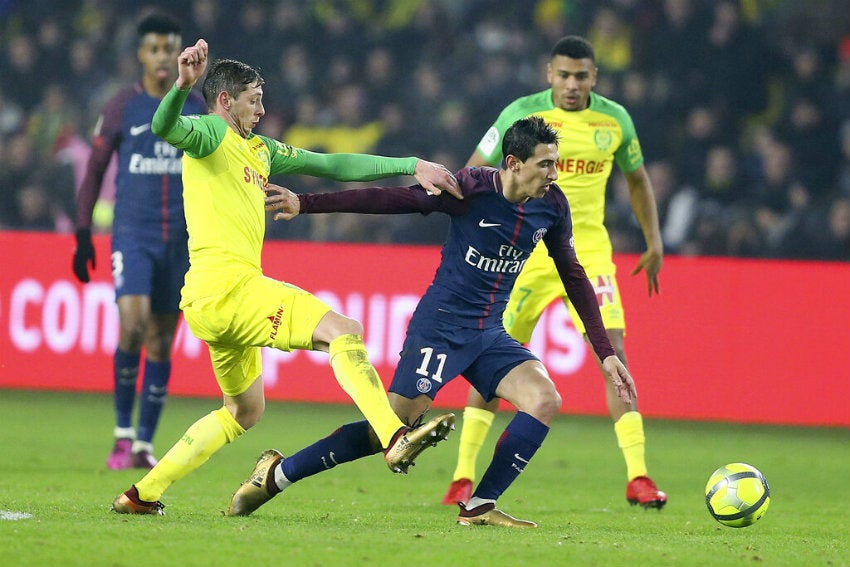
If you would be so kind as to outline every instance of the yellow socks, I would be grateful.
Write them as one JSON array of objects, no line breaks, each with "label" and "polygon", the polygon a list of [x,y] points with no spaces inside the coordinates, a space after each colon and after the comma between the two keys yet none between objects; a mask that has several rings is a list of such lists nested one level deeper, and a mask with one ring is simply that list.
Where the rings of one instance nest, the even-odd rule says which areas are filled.
[{"label": "yellow socks", "polygon": [[376,371],[370,361],[361,336],[349,334],[338,337],[329,343],[330,362],[337,380],[345,392],[350,396],[374,430],[384,448],[388,446],[394,434],[404,425],[391,408],[383,385]]},{"label": "yellow socks", "polygon": [[193,424],[182,437],[147,475],[135,485],[142,500],[149,501],[157,501],[171,484],[201,466],[213,454],[227,443],[231,442],[244,433],[245,429],[240,426],[226,408],[223,407],[208,414]]},{"label": "yellow socks", "polygon": [[474,407],[467,406],[464,411],[459,445],[457,465],[453,476],[453,480],[465,478],[475,481],[476,460],[489,430],[494,420],[495,414],[487,410]]},{"label": "yellow socks", "polygon": [[631,411],[624,414],[614,425],[616,436],[626,462],[628,480],[647,475],[647,470],[645,462],[645,440],[641,413]]}]

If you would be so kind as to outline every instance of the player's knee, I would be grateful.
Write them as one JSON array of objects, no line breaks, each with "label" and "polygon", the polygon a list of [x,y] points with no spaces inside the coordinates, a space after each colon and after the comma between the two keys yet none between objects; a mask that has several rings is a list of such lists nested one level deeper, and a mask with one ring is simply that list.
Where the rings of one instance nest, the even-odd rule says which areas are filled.
[{"label": "player's knee", "polygon": [[562,406],[562,399],[559,393],[554,389],[551,391],[546,393],[541,400],[540,405],[540,412],[550,420],[556,416],[559,413]]},{"label": "player's knee", "polygon": [[522,411],[531,415],[540,421],[547,424],[559,413],[562,403],[562,399],[559,393],[553,388],[545,388],[536,390],[532,395],[527,397],[527,401]]},{"label": "player's knee", "polygon": [[173,341],[173,334],[168,334],[164,336],[148,337],[144,344],[147,358],[153,361],[160,362],[164,362],[170,359],[171,348]]},{"label": "player's knee", "polygon": [[364,327],[359,321],[334,312],[334,316],[328,321],[330,324],[330,330],[333,339],[343,335],[351,334],[362,336],[364,333]]},{"label": "player's knee", "polygon": [[145,339],[145,329],[144,325],[137,321],[129,322],[122,321],[120,325],[119,346],[124,350],[128,352],[138,352],[141,348]]},{"label": "player's knee", "polygon": [[265,401],[248,405],[236,405],[228,407],[235,420],[243,429],[248,430],[258,423],[264,413],[265,405]]},{"label": "player's knee", "polygon": [[261,413],[257,414],[246,414],[242,413],[235,417],[235,419],[243,429],[247,430],[250,429],[258,423],[262,415]]}]

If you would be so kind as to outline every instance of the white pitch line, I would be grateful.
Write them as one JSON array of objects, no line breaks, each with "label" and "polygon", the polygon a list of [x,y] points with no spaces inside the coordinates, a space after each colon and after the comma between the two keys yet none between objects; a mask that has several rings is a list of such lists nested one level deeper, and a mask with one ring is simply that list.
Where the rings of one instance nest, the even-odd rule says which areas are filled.
[{"label": "white pitch line", "polygon": [[4,510],[0,510],[0,520],[7,520],[11,521],[24,520],[32,518],[32,514],[24,512],[19,512]]}]

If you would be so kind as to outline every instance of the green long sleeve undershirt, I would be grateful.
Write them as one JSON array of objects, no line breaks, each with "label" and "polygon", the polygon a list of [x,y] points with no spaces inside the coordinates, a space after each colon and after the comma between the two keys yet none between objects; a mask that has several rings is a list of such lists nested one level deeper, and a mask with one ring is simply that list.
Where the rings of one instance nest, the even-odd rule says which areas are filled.
[{"label": "green long sleeve undershirt", "polygon": [[[416,157],[400,158],[348,153],[323,154],[289,146],[266,136],[258,135],[269,149],[271,156],[270,175],[282,173],[297,173],[343,181],[369,181],[399,175],[413,175],[418,161]],[[211,154],[219,146],[229,126],[222,118],[214,114],[190,118],[180,114],[191,89],[180,90],[174,85],[159,104],[152,121],[152,132],[185,152],[189,157],[202,158]]]}]

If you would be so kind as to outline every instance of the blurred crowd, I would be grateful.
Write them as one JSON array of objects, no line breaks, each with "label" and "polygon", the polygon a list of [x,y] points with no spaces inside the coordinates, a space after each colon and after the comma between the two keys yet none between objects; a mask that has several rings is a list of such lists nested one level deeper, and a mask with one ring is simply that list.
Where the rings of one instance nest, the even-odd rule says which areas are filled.
[{"label": "blurred crowd", "polygon": [[[656,194],[667,253],[850,261],[850,13],[844,0],[487,0],[178,0],[141,2],[126,0],[0,0],[0,229],[72,231],[75,193],[82,175],[93,129],[105,101],[124,85],[140,80],[135,23],[146,10],[158,7],[181,19],[185,45],[203,36],[209,43],[213,57],[240,59],[262,69],[267,113],[257,131],[297,146],[325,152],[362,152],[396,156],[417,155],[459,170],[503,107],[515,98],[547,88],[545,68],[551,46],[566,33],[587,36],[595,46],[600,76],[596,91],[623,104],[633,118]],[[312,215],[268,225],[269,238],[439,244],[445,233],[446,219],[415,216]],[[606,219],[617,252],[643,251],[643,238],[631,211],[625,179],[618,171],[611,178]],[[272,180],[297,191],[337,190],[343,186],[301,175]],[[96,221],[103,232],[109,230],[108,192]],[[412,183],[412,177],[386,181],[390,186]]]}]

